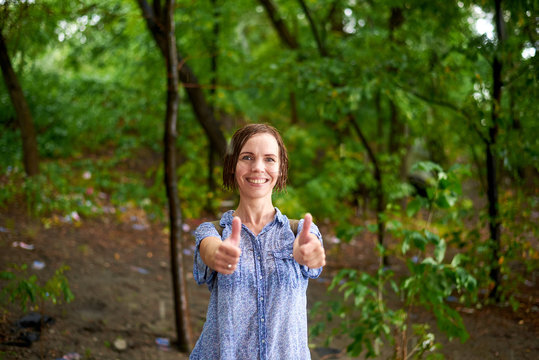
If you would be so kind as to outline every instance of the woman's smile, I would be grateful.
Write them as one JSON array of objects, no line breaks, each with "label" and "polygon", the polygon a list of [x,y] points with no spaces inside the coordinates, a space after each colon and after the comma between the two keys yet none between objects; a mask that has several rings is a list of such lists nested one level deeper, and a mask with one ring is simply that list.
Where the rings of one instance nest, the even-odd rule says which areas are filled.
[{"label": "woman's smile", "polygon": [[270,179],[253,178],[247,178],[247,180],[249,183],[256,184],[263,184],[268,182],[269,180]]}]

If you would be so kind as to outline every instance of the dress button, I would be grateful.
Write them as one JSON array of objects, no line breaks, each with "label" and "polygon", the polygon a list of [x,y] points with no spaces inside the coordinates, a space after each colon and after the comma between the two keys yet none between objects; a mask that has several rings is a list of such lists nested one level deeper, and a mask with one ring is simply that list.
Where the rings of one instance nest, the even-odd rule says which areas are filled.
[{"label": "dress button", "polygon": [[261,322],[264,322],[264,318],[261,318]]}]

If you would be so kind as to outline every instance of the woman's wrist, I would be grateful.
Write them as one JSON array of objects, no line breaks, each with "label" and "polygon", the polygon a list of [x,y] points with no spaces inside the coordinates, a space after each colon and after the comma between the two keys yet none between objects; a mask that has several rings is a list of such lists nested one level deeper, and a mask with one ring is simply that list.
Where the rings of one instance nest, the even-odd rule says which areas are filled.
[{"label": "woman's wrist", "polygon": [[199,246],[200,255],[203,261],[207,266],[213,270],[215,270],[215,254],[219,246],[221,240],[215,237],[205,237],[201,242]]}]

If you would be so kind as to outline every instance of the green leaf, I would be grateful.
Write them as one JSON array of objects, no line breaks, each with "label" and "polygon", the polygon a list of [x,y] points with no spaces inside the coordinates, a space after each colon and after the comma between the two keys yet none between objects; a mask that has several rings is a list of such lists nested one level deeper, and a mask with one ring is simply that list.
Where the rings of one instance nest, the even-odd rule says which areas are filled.
[{"label": "green leaf", "polygon": [[422,251],[424,251],[427,243],[427,239],[420,233],[416,231],[412,231],[412,232],[408,234],[409,238],[411,239],[414,246]]},{"label": "green leaf", "polygon": [[464,259],[466,258],[464,254],[458,253],[453,258],[451,262],[451,266],[455,268],[459,266]]},{"label": "green leaf", "polygon": [[403,255],[407,253],[410,248],[410,241],[408,237],[404,239],[401,246],[401,250]]},{"label": "green leaf", "polygon": [[418,197],[416,198],[415,198],[407,204],[406,211],[406,213],[408,217],[412,217],[420,210],[424,203],[424,199]]},{"label": "green leaf", "polygon": [[443,194],[439,194],[435,200],[436,205],[440,208],[442,209],[446,209],[450,208],[450,205],[446,194],[442,193]]},{"label": "green leaf", "polygon": [[421,161],[423,162],[418,162],[413,165],[411,169],[413,170],[411,171],[416,171],[435,172],[441,172],[443,171],[442,167],[437,164],[433,162],[427,161]]},{"label": "green leaf", "polygon": [[15,278],[15,276],[12,272],[8,271],[3,271],[1,272],[0,273],[0,279],[7,280],[11,280]]},{"label": "green leaf", "polygon": [[439,243],[440,242],[440,238],[437,234],[433,233],[428,230],[425,230],[425,234],[428,241],[430,243],[435,245]]},{"label": "green leaf", "polygon": [[436,262],[432,257],[428,257],[424,259],[421,263],[422,264],[430,265],[435,266],[439,264],[439,262]]},{"label": "green leaf", "polygon": [[376,224],[368,224],[366,228],[367,228],[368,231],[374,233],[378,231],[378,225]]},{"label": "green leaf", "polygon": [[446,249],[446,244],[444,240],[442,238],[437,245],[434,250],[434,255],[438,263],[442,263],[445,255]]}]

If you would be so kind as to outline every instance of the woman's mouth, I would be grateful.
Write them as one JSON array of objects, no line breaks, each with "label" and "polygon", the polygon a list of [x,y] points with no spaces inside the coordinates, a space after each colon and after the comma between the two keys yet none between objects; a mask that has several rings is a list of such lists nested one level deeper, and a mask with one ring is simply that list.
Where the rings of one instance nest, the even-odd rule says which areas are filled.
[{"label": "woman's mouth", "polygon": [[268,179],[261,179],[247,178],[247,180],[249,183],[256,184],[262,184],[268,182]]}]

